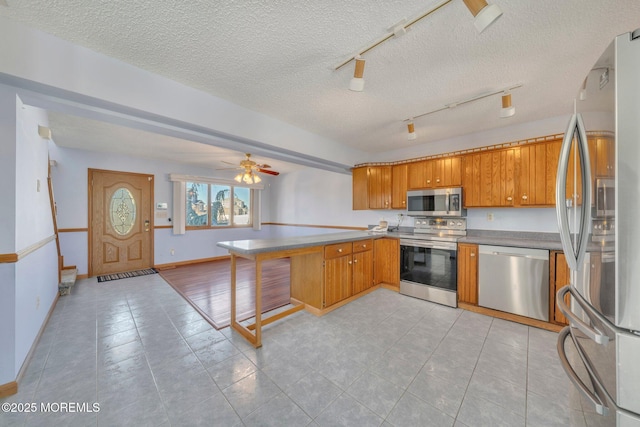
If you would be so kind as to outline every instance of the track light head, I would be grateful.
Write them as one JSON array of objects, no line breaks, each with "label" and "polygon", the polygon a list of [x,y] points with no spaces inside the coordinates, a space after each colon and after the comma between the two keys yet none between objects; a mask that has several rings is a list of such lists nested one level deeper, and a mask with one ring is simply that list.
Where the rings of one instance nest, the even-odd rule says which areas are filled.
[{"label": "track light head", "polygon": [[354,76],[351,80],[348,88],[352,91],[361,92],[364,88],[364,81],[363,77],[365,64],[365,59],[364,61],[359,55],[355,57],[355,61]]},{"label": "track light head", "polygon": [[417,134],[415,133],[415,129],[413,121],[409,122],[407,126],[408,130],[408,134],[407,139],[410,141],[416,140],[417,138]]},{"label": "track light head", "polygon": [[515,113],[515,107],[512,106],[511,99],[511,94],[507,92],[505,92],[502,97],[502,107],[500,113],[500,117],[503,118],[507,118],[513,116]]},{"label": "track light head", "polygon": [[503,13],[501,9],[497,5],[493,4],[489,5],[485,0],[463,0],[465,4],[474,17],[474,25],[479,33],[481,33],[499,18]]}]

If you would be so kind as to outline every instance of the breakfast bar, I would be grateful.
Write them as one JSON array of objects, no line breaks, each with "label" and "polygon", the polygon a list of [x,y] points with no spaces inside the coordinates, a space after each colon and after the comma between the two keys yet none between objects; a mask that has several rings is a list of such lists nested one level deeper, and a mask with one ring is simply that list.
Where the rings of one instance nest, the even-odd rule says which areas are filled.
[{"label": "breakfast bar", "polygon": [[[372,235],[365,231],[351,231],[316,235],[268,239],[256,239],[218,242],[217,246],[227,249],[231,257],[231,327],[239,333],[255,347],[261,347],[261,327],[306,308],[316,314],[321,314],[321,309],[324,305],[322,294],[324,278],[323,268],[325,249],[328,245],[336,245],[336,252],[350,256],[352,242],[366,241],[359,245],[364,251],[372,249]],[[291,258],[291,307],[267,318],[262,319],[262,262],[280,258]],[[237,257],[252,260],[255,264],[255,322],[247,327],[239,323],[236,316],[236,281]]]}]

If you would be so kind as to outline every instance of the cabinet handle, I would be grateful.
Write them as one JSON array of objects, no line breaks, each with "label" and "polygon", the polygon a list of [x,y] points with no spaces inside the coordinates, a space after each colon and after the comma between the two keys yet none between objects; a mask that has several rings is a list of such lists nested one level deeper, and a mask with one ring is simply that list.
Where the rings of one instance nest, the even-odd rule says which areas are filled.
[{"label": "cabinet handle", "polygon": [[437,179],[436,182],[439,183],[440,183],[440,179]]},{"label": "cabinet handle", "polygon": [[528,198],[526,194],[522,196],[523,201],[524,200],[527,200]]},{"label": "cabinet handle", "polygon": [[470,257],[475,257],[475,253],[473,252],[471,252],[470,255]]},{"label": "cabinet handle", "polygon": [[337,251],[338,253],[342,253],[343,251],[342,247],[341,249],[340,247]]},{"label": "cabinet handle", "polygon": [[510,195],[508,198],[507,196],[507,201],[512,201],[512,197]]},{"label": "cabinet handle", "polygon": [[348,264],[351,265],[352,263],[352,261],[349,261]]},{"label": "cabinet handle", "polygon": [[368,246],[365,244],[363,244],[362,247],[365,248]]},{"label": "cabinet handle", "polygon": [[402,204],[405,205],[406,203],[405,199],[404,201],[403,199]]},{"label": "cabinet handle", "polygon": [[427,180],[427,184],[430,184],[431,182],[431,180]]},{"label": "cabinet handle", "polygon": [[357,263],[357,259],[353,261],[353,263]]}]

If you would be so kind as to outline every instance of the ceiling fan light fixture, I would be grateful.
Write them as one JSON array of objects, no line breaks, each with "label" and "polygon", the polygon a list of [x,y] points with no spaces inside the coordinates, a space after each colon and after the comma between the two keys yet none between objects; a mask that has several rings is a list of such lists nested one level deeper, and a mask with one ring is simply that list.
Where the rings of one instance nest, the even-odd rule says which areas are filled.
[{"label": "ceiling fan light fixture", "polygon": [[241,173],[237,175],[236,175],[234,179],[236,181],[240,183],[243,179],[243,175],[245,174]]},{"label": "ceiling fan light fixture", "polygon": [[408,134],[407,139],[410,141],[412,141],[417,139],[417,135],[415,131],[415,127],[413,121],[409,122],[407,126],[408,130]]},{"label": "ceiling fan light fixture", "polygon": [[365,64],[365,60],[358,55],[355,59],[354,77],[350,80],[349,88],[351,91],[362,92],[364,88],[364,79],[363,77]]},{"label": "ceiling fan light fixture", "polygon": [[512,104],[511,99],[511,94],[509,93],[504,93],[502,96],[502,107],[500,112],[500,116],[501,118],[505,118],[512,117],[515,113],[515,108]]},{"label": "ceiling fan light fixture", "polygon": [[485,0],[463,0],[465,4],[474,17],[474,25],[479,33],[481,33],[498,19],[503,13],[499,6],[493,4],[489,5]]}]

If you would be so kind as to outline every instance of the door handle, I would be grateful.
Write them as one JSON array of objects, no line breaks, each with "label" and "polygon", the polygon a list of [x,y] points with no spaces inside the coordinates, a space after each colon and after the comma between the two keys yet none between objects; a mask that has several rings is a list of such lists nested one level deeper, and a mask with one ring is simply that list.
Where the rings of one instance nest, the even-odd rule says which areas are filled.
[{"label": "door handle", "polygon": [[150,230],[150,222],[149,220],[145,220],[144,222],[145,232],[149,232]]},{"label": "door handle", "polygon": [[574,314],[565,302],[564,297],[567,293],[570,293],[571,297],[575,299],[576,303],[584,310],[588,310],[582,303],[580,296],[571,291],[570,285],[566,285],[557,292],[556,299],[556,303],[561,312],[569,321],[571,325],[577,328],[593,341],[599,344],[604,345],[608,344],[609,340],[609,337],[598,330],[591,327]]}]

